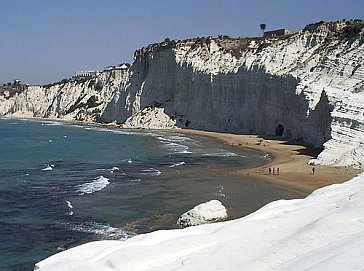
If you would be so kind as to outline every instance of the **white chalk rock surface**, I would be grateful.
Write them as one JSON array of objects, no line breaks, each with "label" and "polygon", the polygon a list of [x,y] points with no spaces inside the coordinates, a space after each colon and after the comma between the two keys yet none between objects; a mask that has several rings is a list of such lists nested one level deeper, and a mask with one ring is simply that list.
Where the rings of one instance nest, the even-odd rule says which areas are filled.
[{"label": "white chalk rock surface", "polygon": [[167,114],[164,113],[164,108],[154,108],[148,107],[133,115],[126,120],[121,126],[123,128],[130,128],[153,129],[171,129],[176,128],[175,124],[176,122],[170,118]]},{"label": "white chalk rock surface", "polygon": [[105,241],[93,242],[59,253],[40,262],[36,265],[35,270],[44,271],[79,271],[84,270],[111,271],[142,270],[146,271],[183,270],[236,270],[265,271],[269,270],[280,271],[295,270],[318,271],[326,270],[335,271],[342,271],[346,270],[355,271],[364,270],[364,173],[346,183],[333,185],[317,190],[305,199],[287,200],[280,200],[270,203],[254,213],[240,219],[226,222],[208,224],[177,230],[165,230],[137,236],[125,241]]},{"label": "white chalk rock surface", "polygon": [[20,93],[16,92],[9,96],[5,97],[0,86],[0,116],[25,117],[32,117],[56,119],[74,120],[88,122],[96,122],[115,93],[128,82],[128,71],[117,69],[112,70],[107,69],[90,78],[73,78],[65,79],[60,82],[42,86],[30,86]]},{"label": "white chalk rock surface", "polygon": [[227,211],[220,201],[216,200],[211,200],[211,201],[197,205],[192,209],[185,213],[181,215],[177,222],[177,224],[183,227],[194,226],[208,223],[218,221],[225,220],[227,217]]}]

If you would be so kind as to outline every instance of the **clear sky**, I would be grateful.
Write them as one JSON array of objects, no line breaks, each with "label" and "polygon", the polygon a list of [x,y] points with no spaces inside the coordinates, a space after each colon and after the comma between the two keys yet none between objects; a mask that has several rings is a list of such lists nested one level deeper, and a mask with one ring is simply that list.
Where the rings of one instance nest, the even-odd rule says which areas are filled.
[{"label": "clear sky", "polygon": [[301,29],[307,24],[323,20],[328,21],[343,19],[363,19],[364,11],[364,0],[358,0],[193,0],[43,0],[0,0],[0,83],[9,82],[16,78],[31,84],[44,84],[70,77],[78,70],[102,69],[106,66],[132,61],[133,52],[137,49],[152,43],[163,41],[166,36],[172,39],[182,39],[203,36],[214,36],[225,34],[234,37],[261,36],[259,24],[265,23],[268,30],[285,27],[297,31]]}]

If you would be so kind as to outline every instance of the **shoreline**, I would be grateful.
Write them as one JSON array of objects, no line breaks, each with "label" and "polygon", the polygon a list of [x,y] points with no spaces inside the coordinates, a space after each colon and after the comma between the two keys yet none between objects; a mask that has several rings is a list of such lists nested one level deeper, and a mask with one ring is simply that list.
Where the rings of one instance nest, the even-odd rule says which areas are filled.
[{"label": "shoreline", "polygon": [[[221,141],[228,145],[240,148],[247,148],[260,151],[266,153],[271,157],[271,161],[263,165],[248,169],[243,169],[230,173],[240,176],[249,175],[268,182],[278,186],[309,194],[318,189],[328,185],[346,182],[363,171],[351,167],[347,167],[331,165],[314,165],[314,166],[308,164],[309,160],[315,158],[320,151],[315,148],[297,144],[276,138],[271,138],[254,135],[245,135],[184,129],[178,129],[177,131],[183,134],[187,134],[205,136],[211,137]],[[269,168],[275,169],[275,174],[269,172]],[[315,168],[315,174],[312,173],[313,166]],[[279,168],[279,172],[277,175],[277,168]]]},{"label": "shoreline", "polygon": [[[273,184],[274,185],[308,194],[319,188],[329,185],[346,182],[356,176],[363,171],[349,167],[330,165],[309,165],[308,162],[317,156],[320,151],[316,148],[302,145],[275,137],[271,137],[255,135],[247,135],[207,131],[177,128],[175,129],[158,129],[154,131],[165,131],[178,133],[211,137],[223,142],[225,144],[238,148],[246,148],[260,151],[269,155],[272,161],[259,166],[247,169],[242,169],[226,174],[232,174],[240,176],[249,175]],[[4,119],[18,119],[38,121],[52,121],[73,124],[96,126],[112,129],[119,129],[134,130],[129,128],[122,128],[118,125],[114,123],[102,123],[86,122],[53,118],[21,117],[0,117]],[[279,168],[279,174],[269,173],[269,167],[271,170]],[[140,131],[148,131],[148,129],[134,129]],[[315,167],[315,174],[312,174],[312,167]]]}]

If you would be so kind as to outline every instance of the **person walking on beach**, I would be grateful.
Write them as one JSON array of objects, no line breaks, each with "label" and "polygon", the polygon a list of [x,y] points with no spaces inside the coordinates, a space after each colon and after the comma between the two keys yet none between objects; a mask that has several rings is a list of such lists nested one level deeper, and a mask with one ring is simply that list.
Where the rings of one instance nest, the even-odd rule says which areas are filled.
[{"label": "person walking on beach", "polygon": [[279,168],[277,168],[277,175],[279,175]]},{"label": "person walking on beach", "polygon": [[272,171],[270,167],[269,166],[268,172],[269,170],[269,175],[271,175],[271,171]]},{"label": "person walking on beach", "polygon": [[312,167],[312,175],[316,174],[315,173],[315,167]]}]

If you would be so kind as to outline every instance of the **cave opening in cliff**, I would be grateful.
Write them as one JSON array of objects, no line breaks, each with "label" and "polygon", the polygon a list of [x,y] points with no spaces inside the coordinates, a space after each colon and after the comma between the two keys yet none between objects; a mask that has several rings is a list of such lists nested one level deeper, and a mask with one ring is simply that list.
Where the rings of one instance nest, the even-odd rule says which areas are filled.
[{"label": "cave opening in cliff", "polygon": [[282,136],[284,131],[284,126],[281,124],[280,124],[276,127],[275,132],[276,136]]}]

